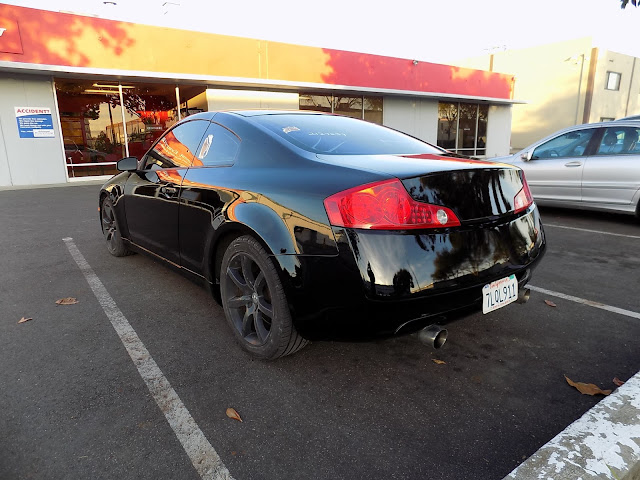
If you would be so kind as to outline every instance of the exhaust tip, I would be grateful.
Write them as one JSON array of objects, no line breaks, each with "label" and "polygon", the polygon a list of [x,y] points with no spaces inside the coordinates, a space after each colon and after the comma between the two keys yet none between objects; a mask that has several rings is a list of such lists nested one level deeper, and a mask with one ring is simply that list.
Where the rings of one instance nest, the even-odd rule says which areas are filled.
[{"label": "exhaust tip", "polygon": [[522,304],[526,303],[529,299],[530,297],[530,289],[528,288],[522,288],[524,289],[520,289],[518,294],[518,298],[516,301],[517,303]]},{"label": "exhaust tip", "polygon": [[426,327],[422,329],[418,332],[418,337],[421,342],[426,345],[433,347],[434,349],[438,349],[442,347],[446,342],[448,334],[448,331],[440,325],[433,324]]}]

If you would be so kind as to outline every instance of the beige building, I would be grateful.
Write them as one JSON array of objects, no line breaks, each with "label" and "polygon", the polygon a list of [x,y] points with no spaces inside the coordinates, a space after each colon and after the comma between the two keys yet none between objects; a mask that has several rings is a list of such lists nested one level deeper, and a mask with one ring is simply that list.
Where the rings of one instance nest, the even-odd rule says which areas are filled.
[{"label": "beige building", "polygon": [[544,137],[562,128],[577,124],[612,120],[635,114],[640,114],[640,62],[638,58],[599,48],[594,45],[590,37],[529,48],[496,52],[489,55],[452,62],[462,66],[482,69],[516,75],[514,97],[527,103],[513,105],[512,118],[511,151],[515,152]]}]

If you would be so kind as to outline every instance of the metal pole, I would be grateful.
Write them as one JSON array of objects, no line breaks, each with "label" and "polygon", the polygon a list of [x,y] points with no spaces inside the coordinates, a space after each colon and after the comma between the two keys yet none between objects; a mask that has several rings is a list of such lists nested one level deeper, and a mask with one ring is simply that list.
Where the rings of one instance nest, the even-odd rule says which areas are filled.
[{"label": "metal pole", "polygon": [[128,139],[126,126],[125,109],[123,97],[123,91],[121,83],[119,81],[119,95],[121,107],[121,111],[123,128],[124,138],[125,152],[125,156],[129,158]]},{"label": "metal pole", "polygon": [[634,56],[633,63],[630,79],[630,83],[628,91],[628,95],[625,109],[625,113],[624,116],[626,117],[628,114],[629,105],[631,93],[631,89],[633,85],[633,82],[637,58],[635,57]]},{"label": "metal pole", "polygon": [[177,107],[178,117],[178,121],[182,120],[181,119],[180,106],[181,105],[179,91],[179,86],[176,86],[175,88]]},{"label": "metal pole", "polygon": [[582,79],[583,75],[583,70],[585,59],[585,54],[583,53],[579,56],[581,56],[581,64],[579,81],[578,92],[576,110],[575,121],[575,125],[578,125],[578,118],[580,102],[581,86]]}]

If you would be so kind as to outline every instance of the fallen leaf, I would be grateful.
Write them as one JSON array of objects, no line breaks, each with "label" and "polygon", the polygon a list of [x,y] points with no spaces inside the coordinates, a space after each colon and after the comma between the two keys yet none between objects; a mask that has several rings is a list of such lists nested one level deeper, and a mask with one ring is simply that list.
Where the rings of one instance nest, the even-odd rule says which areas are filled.
[{"label": "fallen leaf", "polygon": [[620,380],[618,377],[616,377],[613,379],[613,383],[617,386],[620,387],[620,386],[624,385],[625,382]]},{"label": "fallen leaf", "polygon": [[28,321],[32,320],[32,318],[28,317],[27,318],[23,317],[18,321],[18,324],[27,322]]},{"label": "fallen leaf", "polygon": [[233,408],[227,408],[226,413],[226,414],[229,418],[234,419],[238,421],[243,422],[238,412]]},{"label": "fallen leaf", "polygon": [[545,304],[551,307],[556,307],[557,305],[553,302],[549,300],[544,300]]},{"label": "fallen leaf", "polygon": [[439,365],[447,364],[446,363],[446,362],[442,360],[436,359],[432,359],[433,362]]},{"label": "fallen leaf", "polygon": [[70,305],[79,303],[77,299],[72,297],[66,297],[68,298],[63,298],[56,301],[55,303],[58,305]]},{"label": "fallen leaf", "polygon": [[565,378],[568,384],[574,387],[583,394],[592,395],[592,396],[597,394],[608,395],[613,391],[611,390],[603,390],[593,384],[588,384],[580,382],[574,382],[565,375]]}]

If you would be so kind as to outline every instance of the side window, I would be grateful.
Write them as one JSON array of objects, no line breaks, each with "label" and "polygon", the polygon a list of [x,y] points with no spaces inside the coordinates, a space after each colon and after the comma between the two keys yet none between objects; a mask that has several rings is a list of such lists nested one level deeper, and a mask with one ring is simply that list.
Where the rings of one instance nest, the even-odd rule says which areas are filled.
[{"label": "side window", "polygon": [[596,129],[589,129],[569,132],[554,138],[535,148],[532,154],[532,159],[540,159],[564,157],[575,157],[583,155]]},{"label": "side window", "polygon": [[189,167],[192,162],[194,154],[208,125],[207,120],[195,120],[180,124],[165,134],[146,155],[144,159],[146,169]]},{"label": "side window", "polygon": [[202,142],[193,163],[194,166],[207,166],[230,165],[234,163],[239,149],[241,140],[234,133],[222,126],[216,123],[211,123],[205,134]]},{"label": "side window", "polygon": [[640,134],[640,128],[628,127],[612,127],[607,128],[597,151],[597,155],[639,154],[640,154],[640,146],[638,141]]}]

